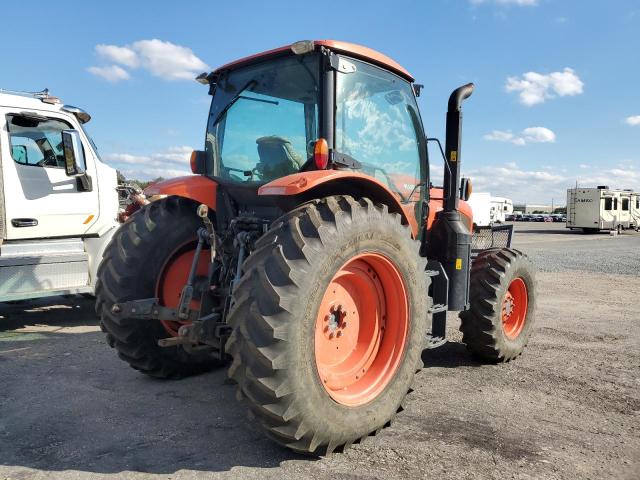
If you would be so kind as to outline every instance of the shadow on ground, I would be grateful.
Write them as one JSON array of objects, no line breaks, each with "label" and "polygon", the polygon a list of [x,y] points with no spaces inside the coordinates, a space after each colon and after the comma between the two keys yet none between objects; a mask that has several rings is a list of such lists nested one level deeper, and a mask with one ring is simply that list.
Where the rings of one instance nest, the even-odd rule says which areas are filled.
[{"label": "shadow on ground", "polygon": [[[287,460],[304,458],[274,444],[247,418],[245,408],[235,400],[235,387],[227,382],[226,369],[218,369],[207,374],[178,381],[162,381],[149,378],[131,369],[106,345],[101,332],[97,331],[98,320],[93,313],[93,301],[81,297],[58,298],[0,305],[0,412],[0,465],[51,471],[71,470],[100,473],[139,472],[169,474],[182,470],[225,471],[237,466],[272,468]],[[93,326],[90,332],[82,332],[82,326]]]},{"label": "shadow on ground", "polygon": [[[235,467],[275,468],[287,460],[314,458],[300,456],[273,443],[246,415],[246,409],[235,399],[235,386],[228,383],[225,367],[200,376],[177,381],[153,380],[129,368],[106,344],[93,311],[93,301],[80,297],[59,298],[0,305],[0,381],[3,391],[0,402],[0,464],[15,468],[24,467],[46,471],[75,471],[101,473],[137,472],[170,474],[183,470],[212,472],[230,470]],[[425,368],[438,367],[480,366],[461,343],[449,343],[438,349],[424,351]]]},{"label": "shadow on ground", "polygon": [[422,360],[425,368],[441,367],[446,368],[454,368],[466,366],[476,366],[478,367],[483,365],[480,361],[469,352],[464,344],[457,342],[448,342],[440,347],[423,351],[422,356]]}]

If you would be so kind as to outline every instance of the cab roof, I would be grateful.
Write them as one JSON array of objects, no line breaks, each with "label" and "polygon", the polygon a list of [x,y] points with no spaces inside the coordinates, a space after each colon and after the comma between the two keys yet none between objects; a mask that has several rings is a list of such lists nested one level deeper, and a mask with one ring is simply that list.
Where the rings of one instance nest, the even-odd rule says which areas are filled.
[{"label": "cab roof", "polygon": [[[369,62],[378,65],[391,71],[413,83],[414,77],[398,63],[389,57],[377,51],[361,45],[335,40],[314,40],[313,43],[316,48],[321,46],[337,52],[346,54]],[[213,73],[217,73],[228,69],[232,69],[243,65],[252,63],[260,60],[292,49],[294,43],[245,57],[226,64],[216,69]]]},{"label": "cab roof", "polygon": [[87,112],[80,108],[70,105],[63,104],[59,98],[49,94],[47,88],[41,92],[30,92],[0,89],[0,107],[18,108],[23,109],[50,112],[63,112],[74,115],[80,123],[84,124],[90,121],[91,117]]}]

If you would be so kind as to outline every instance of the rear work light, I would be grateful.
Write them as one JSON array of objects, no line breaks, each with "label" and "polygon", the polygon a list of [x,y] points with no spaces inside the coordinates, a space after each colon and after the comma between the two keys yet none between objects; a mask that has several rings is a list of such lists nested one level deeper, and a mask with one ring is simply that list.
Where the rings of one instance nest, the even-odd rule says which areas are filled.
[{"label": "rear work light", "polygon": [[315,46],[313,40],[304,40],[293,43],[290,47],[294,54],[299,55],[307,53],[313,51]]},{"label": "rear work light", "polygon": [[319,138],[316,142],[314,148],[314,162],[316,169],[321,170],[326,169],[328,165],[329,159],[329,150],[327,141],[323,138]]}]

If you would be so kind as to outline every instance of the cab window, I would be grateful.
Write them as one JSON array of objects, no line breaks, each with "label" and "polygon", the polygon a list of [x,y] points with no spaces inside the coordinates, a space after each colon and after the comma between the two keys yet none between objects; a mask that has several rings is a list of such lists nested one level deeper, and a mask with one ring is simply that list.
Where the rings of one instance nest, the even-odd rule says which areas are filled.
[{"label": "cab window", "polygon": [[318,138],[319,85],[319,58],[315,53],[301,56],[290,56],[245,67],[224,74],[217,80],[215,92],[211,107],[205,143],[209,170],[217,177],[234,182],[267,182],[299,171],[312,154],[314,141]]},{"label": "cab window", "polygon": [[72,128],[67,122],[56,119],[37,116],[7,115],[12,159],[19,164],[44,167],[64,168],[64,158],[62,146],[62,131]]},{"label": "cab window", "polygon": [[340,62],[346,62],[345,74],[341,69],[337,75],[335,130],[335,147],[338,152],[351,156],[362,164],[362,172],[373,176],[384,183],[397,193],[402,200],[415,200],[419,192],[418,186],[422,177],[421,166],[426,163],[420,160],[425,153],[422,140],[423,134],[415,98],[410,83],[391,73],[366,63],[349,58],[341,57]]}]

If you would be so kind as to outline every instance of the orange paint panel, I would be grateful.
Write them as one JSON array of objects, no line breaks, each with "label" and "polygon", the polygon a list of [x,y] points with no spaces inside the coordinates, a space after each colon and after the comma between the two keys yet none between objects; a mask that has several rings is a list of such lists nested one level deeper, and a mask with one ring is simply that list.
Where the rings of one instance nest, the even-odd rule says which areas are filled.
[{"label": "orange paint panel", "polygon": [[310,190],[320,185],[331,182],[346,181],[354,181],[371,185],[371,188],[381,190],[385,192],[386,196],[393,200],[395,210],[404,214],[405,219],[411,228],[413,236],[417,236],[418,226],[414,214],[414,203],[403,204],[398,196],[386,185],[375,178],[362,173],[345,170],[315,170],[317,171],[302,172],[279,178],[260,187],[258,191],[258,195],[289,196],[294,196]]},{"label": "orange paint panel", "polygon": [[[321,46],[362,59],[386,68],[403,77],[412,82],[414,79],[412,75],[399,64],[389,57],[370,48],[352,43],[334,40],[314,40],[315,46]],[[216,69],[215,72],[217,72],[244,64],[251,63],[265,57],[286,51],[291,49],[291,44],[273,49],[245,57],[226,64]]]},{"label": "orange paint panel", "polygon": [[149,186],[143,191],[147,197],[155,195],[173,195],[190,199],[205,204],[214,211],[216,207],[216,199],[217,183],[212,179],[199,175],[197,176],[184,176],[162,181]]},{"label": "orange paint panel", "polygon": [[89,215],[83,223],[85,225],[92,221],[92,220],[94,217],[94,215],[92,214],[90,215]]},{"label": "orange paint panel", "polygon": [[[427,221],[427,229],[431,229],[433,223],[437,212],[443,209],[444,199],[443,188],[430,188],[429,211]],[[459,210],[468,220],[468,226],[471,232],[473,224],[473,216],[471,207],[467,202],[460,200],[459,203]]]}]

